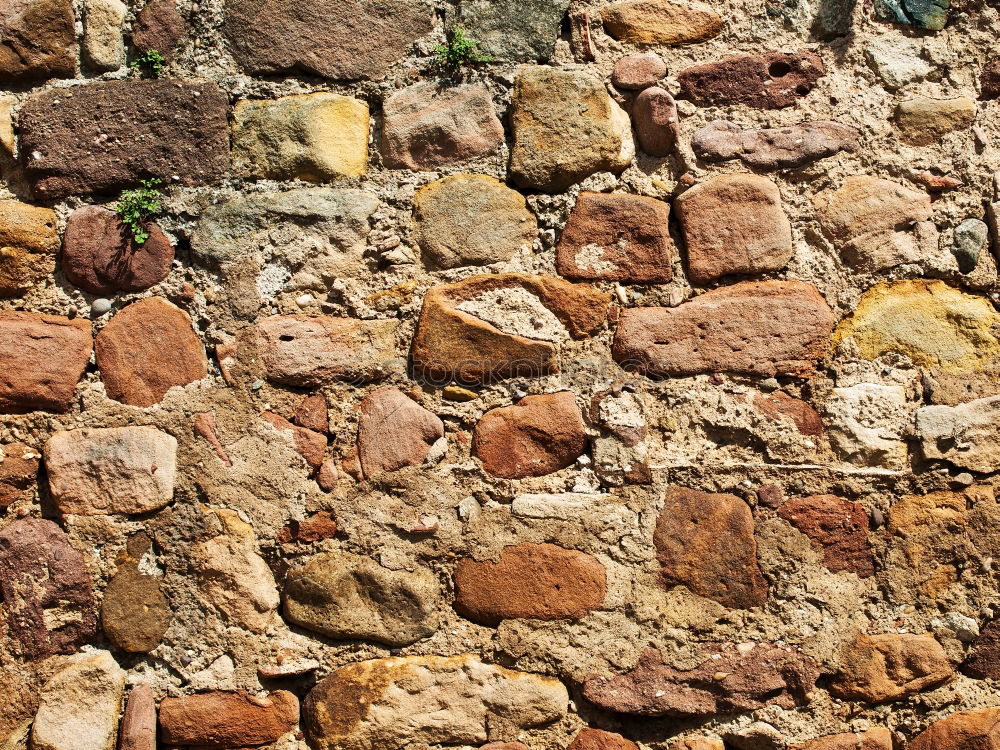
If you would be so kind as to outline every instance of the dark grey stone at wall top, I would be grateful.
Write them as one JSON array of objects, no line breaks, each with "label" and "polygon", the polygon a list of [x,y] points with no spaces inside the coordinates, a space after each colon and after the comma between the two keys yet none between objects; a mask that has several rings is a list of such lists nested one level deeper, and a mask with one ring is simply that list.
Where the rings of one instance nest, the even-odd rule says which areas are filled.
[{"label": "dark grey stone at wall top", "polygon": [[480,43],[478,51],[497,60],[524,61],[549,61],[559,37],[562,21],[569,5],[569,0],[519,0],[515,2],[497,2],[493,0],[462,0],[456,21],[470,39]]}]

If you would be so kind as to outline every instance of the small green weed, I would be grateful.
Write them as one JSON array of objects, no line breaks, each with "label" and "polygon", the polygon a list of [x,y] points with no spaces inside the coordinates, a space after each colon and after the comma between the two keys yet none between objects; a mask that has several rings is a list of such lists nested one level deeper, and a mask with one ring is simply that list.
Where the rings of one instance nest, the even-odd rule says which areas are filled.
[{"label": "small green weed", "polygon": [[116,210],[122,222],[129,230],[135,243],[141,245],[149,238],[149,233],[144,226],[144,222],[159,214],[162,209],[160,201],[159,186],[163,181],[156,177],[141,181],[142,187],[123,191],[116,205]]},{"label": "small green weed", "polygon": [[148,74],[155,79],[159,77],[166,63],[166,59],[157,50],[153,49],[139,54],[130,64],[131,68]]},{"label": "small green weed", "polygon": [[491,62],[494,58],[480,53],[478,49],[480,43],[467,38],[463,30],[456,26],[447,33],[447,44],[437,46],[432,49],[435,54],[435,65],[439,68],[448,72],[455,72],[464,66],[482,63]]}]

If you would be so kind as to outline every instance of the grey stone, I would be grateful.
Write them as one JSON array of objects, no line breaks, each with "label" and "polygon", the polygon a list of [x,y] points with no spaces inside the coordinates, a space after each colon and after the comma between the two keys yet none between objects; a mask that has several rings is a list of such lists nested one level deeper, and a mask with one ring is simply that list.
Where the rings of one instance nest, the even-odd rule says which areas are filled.
[{"label": "grey stone", "polygon": [[498,2],[494,0],[462,0],[458,12],[459,25],[469,38],[480,43],[479,51],[497,60],[546,62],[550,59],[560,32],[562,20],[570,4],[570,0],[518,0],[514,2]]},{"label": "grey stone", "polygon": [[439,583],[430,571],[389,571],[367,557],[337,552],[318,554],[288,574],[285,587],[285,615],[288,621],[335,639],[367,639],[394,646],[408,645],[433,634],[438,625]]},{"label": "grey stone", "polygon": [[797,168],[844,151],[853,153],[857,151],[860,132],[853,127],[830,121],[818,121],[777,128],[743,130],[734,122],[716,120],[695,131],[691,146],[698,157],[707,161],[725,161],[738,158],[745,164],[763,169],[782,169]]},{"label": "grey stone", "polygon": [[975,269],[978,263],[980,254],[985,247],[988,239],[988,227],[982,220],[971,218],[964,221],[955,228],[954,235],[953,253],[958,261],[960,272],[968,273]]},{"label": "grey stone", "polygon": [[921,80],[930,74],[934,69],[932,65],[920,57],[921,47],[912,40],[902,38],[880,37],[867,44],[864,50],[865,57],[882,80],[886,87],[892,90],[898,89],[910,83]]},{"label": "grey stone", "polygon": [[812,34],[819,39],[826,41],[845,36],[850,32],[852,15],[858,0],[819,0],[818,6],[811,28]]},{"label": "grey stone", "polygon": [[1000,469],[1000,396],[978,399],[954,406],[936,405],[920,408],[916,413],[916,431],[925,459],[945,460],[958,467],[977,472],[990,473]]}]

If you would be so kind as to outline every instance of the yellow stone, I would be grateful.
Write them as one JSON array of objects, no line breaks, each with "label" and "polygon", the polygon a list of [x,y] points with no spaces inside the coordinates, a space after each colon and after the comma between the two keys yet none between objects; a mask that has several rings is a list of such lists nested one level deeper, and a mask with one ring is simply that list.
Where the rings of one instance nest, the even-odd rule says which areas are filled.
[{"label": "yellow stone", "polygon": [[908,356],[917,366],[930,368],[937,367],[945,372],[956,373],[981,372],[1000,355],[1000,342],[994,332],[1000,321],[1000,314],[986,298],[965,293],[940,281],[918,280],[905,280],[880,284],[865,292],[852,316],[843,320],[834,332],[833,342],[835,348],[851,338],[862,356],[870,361],[890,352]]},{"label": "yellow stone", "polygon": [[614,38],[624,42],[639,44],[680,44],[705,41],[714,37],[721,32],[723,25],[722,19],[711,6],[698,2],[684,3],[668,0],[621,0],[610,5],[601,11],[601,17],[606,31]]},{"label": "yellow stone", "polygon": [[235,105],[233,132],[233,157],[234,167],[253,176],[277,179],[300,179],[317,182],[362,175],[366,170],[368,157],[369,117],[368,105],[360,100],[329,92],[290,96],[268,101],[241,101]]},{"label": "yellow stone", "polygon": [[14,200],[0,200],[0,298],[18,296],[29,290],[31,286],[52,273],[55,265],[55,254],[59,246],[59,237],[56,230],[56,213],[50,209],[30,205]]},{"label": "yellow stone", "polygon": [[957,130],[970,127],[975,119],[977,111],[976,102],[966,97],[941,100],[921,96],[917,96],[901,102],[898,106],[895,117],[897,127],[900,131],[900,139],[909,144],[920,146],[932,145],[939,142],[944,135]]},{"label": "yellow stone", "polygon": [[14,108],[16,104],[16,98],[13,96],[6,95],[0,97],[0,149],[6,157],[14,158],[16,151],[16,144],[13,123]]}]

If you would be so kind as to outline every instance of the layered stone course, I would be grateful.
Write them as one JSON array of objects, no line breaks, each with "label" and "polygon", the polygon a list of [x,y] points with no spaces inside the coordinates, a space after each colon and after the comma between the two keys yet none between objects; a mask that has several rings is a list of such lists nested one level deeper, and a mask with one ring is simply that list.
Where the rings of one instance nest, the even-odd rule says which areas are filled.
[{"label": "layered stone course", "polygon": [[[977,0],[517,0],[0,0],[0,750],[983,750],[1000,748],[1000,621],[995,577],[1000,544],[1000,119],[1000,7]],[[123,216],[124,192],[146,186],[143,215]]]}]

